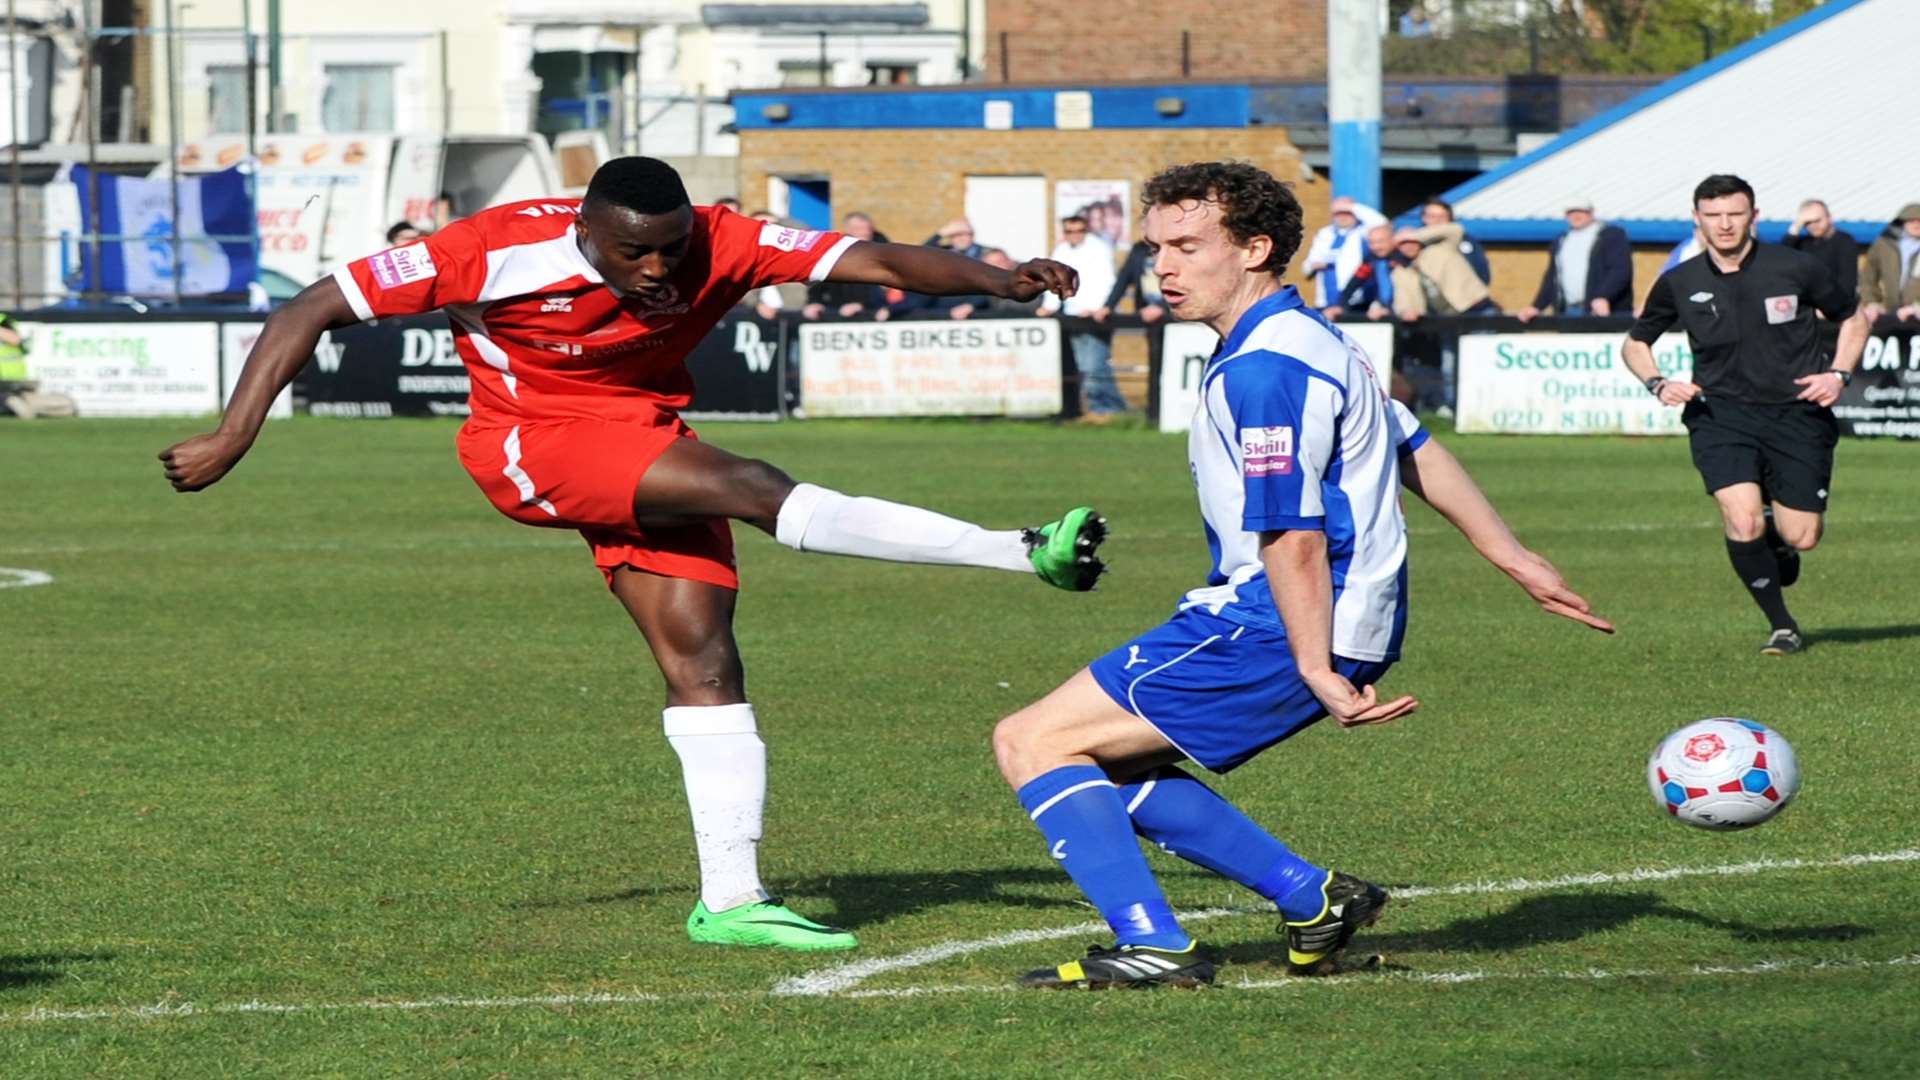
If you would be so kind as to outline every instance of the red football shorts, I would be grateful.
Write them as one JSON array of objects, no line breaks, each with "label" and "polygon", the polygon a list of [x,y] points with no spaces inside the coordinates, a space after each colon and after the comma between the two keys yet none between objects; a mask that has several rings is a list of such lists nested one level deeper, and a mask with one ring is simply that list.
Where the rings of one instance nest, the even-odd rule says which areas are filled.
[{"label": "red football shorts", "polygon": [[562,420],[529,422],[512,428],[463,426],[456,442],[461,463],[499,512],[528,525],[577,529],[593,550],[595,562],[611,584],[614,571],[624,565],[662,576],[694,580],[737,590],[738,582],[729,523],[723,518],[677,527],[639,527],[634,518],[633,495],[644,472],[677,440],[698,438],[676,415],[664,413],[649,420]]}]

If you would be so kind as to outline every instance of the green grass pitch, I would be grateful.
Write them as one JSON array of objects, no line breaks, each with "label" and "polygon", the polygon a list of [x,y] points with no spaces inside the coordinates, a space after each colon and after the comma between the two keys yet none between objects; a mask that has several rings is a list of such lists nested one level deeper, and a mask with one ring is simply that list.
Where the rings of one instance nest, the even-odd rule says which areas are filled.
[{"label": "green grass pitch", "polygon": [[[52,574],[53,583],[0,592],[0,1076],[1047,1076],[1085,1071],[1168,1076],[1785,1076],[1906,1074],[1920,1058],[1920,775],[1914,764],[1920,619],[1907,584],[1920,554],[1915,445],[1843,444],[1828,535],[1788,597],[1815,646],[1801,658],[1758,657],[1766,627],[1728,570],[1714,514],[1677,440],[1443,438],[1475,472],[1522,535],[1621,627],[1612,639],[1541,614],[1424,507],[1411,507],[1413,610],[1407,656],[1382,689],[1419,695],[1422,712],[1384,730],[1313,729],[1218,784],[1307,857],[1402,889],[1403,896],[1358,946],[1387,954],[1384,971],[1289,983],[1272,917],[1241,910],[1191,924],[1226,960],[1215,990],[1102,995],[1014,993],[1010,979],[1102,938],[990,763],[990,725],[1106,649],[1161,620],[1207,567],[1181,440],[1145,431],[966,422],[702,424],[704,437],[816,481],[1015,527],[1089,501],[1111,516],[1113,575],[1097,594],[1068,596],[1023,576],[801,556],[742,526],[739,633],[773,768],[763,871],[798,910],[857,929],[861,950],[827,958],[694,947],[680,926],[695,896],[692,846],[651,659],[572,534],[521,527],[495,514],[453,460],[451,422],[274,422],[240,470],[207,494],[172,495],[153,456],[193,422],[0,422],[0,566]],[[1644,788],[1644,755],[1673,726],[1713,714],[1757,717],[1792,739],[1804,770],[1802,797],[1773,824],[1714,835],[1666,821]],[[1251,895],[1154,852],[1169,897],[1183,910],[1251,909]]]}]

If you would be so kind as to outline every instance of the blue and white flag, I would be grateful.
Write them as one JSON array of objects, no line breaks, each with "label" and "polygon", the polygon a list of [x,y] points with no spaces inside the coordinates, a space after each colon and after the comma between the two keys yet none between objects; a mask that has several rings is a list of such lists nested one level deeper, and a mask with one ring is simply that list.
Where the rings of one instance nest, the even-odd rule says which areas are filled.
[{"label": "blue and white flag", "polygon": [[[99,222],[92,221],[94,199],[89,193],[89,169],[76,164],[70,172],[79,197],[84,233],[125,238],[100,242],[98,269],[91,265],[95,248],[90,242],[81,242],[81,288],[138,295],[170,295],[176,293],[176,264],[172,239],[175,234],[173,181],[97,174]],[[214,173],[178,178],[179,294],[243,293],[256,275],[255,208],[244,173],[237,167]]]}]

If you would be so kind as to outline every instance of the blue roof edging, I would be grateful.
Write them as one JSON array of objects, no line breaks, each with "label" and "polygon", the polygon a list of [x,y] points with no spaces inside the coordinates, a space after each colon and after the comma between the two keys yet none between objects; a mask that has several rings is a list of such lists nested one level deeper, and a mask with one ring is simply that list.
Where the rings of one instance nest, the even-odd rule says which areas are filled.
[{"label": "blue roof edging", "polygon": [[1676,94],[1867,0],[1828,0],[1804,14],[1578,125],[1532,151],[1455,187],[1440,196],[1450,202],[1457,202],[1584,140],[1650,106]]}]

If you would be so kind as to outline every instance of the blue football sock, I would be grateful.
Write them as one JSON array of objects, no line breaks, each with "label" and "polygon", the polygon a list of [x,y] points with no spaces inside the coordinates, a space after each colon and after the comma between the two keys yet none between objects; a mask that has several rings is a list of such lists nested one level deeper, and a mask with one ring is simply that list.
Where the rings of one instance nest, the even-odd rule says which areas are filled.
[{"label": "blue football sock", "polygon": [[1206,785],[1176,767],[1163,767],[1119,788],[1117,794],[1129,811],[1136,831],[1162,849],[1240,883],[1272,901],[1290,921],[1303,921],[1318,917],[1324,906],[1322,887],[1328,879],[1327,871],[1306,861]]},{"label": "blue football sock", "polygon": [[1019,799],[1048,841],[1050,851],[1111,925],[1119,943],[1182,950],[1192,941],[1179,926],[1140,849],[1125,807],[1112,781],[1098,767],[1087,765],[1058,767],[1030,781],[1018,791]]}]

